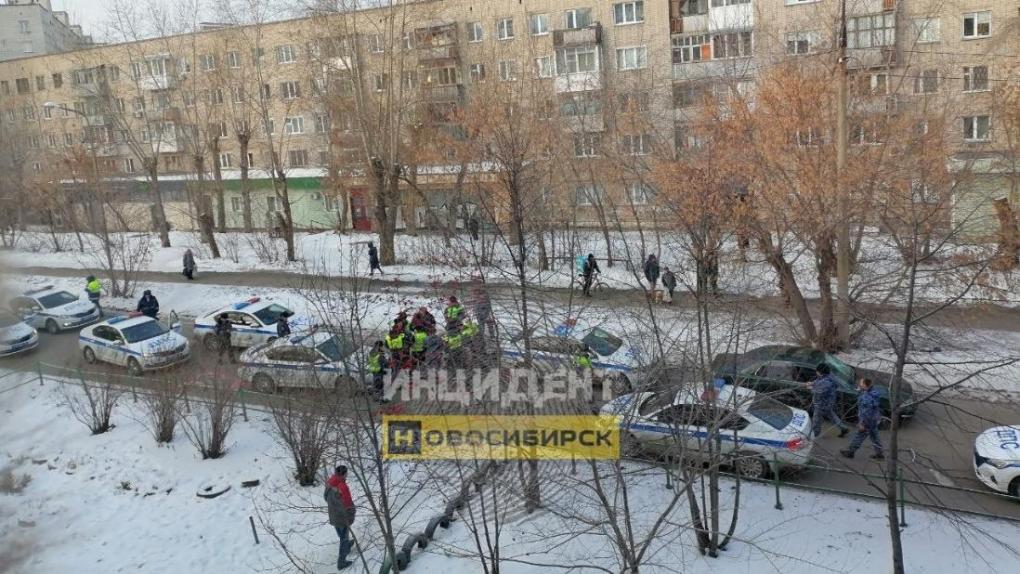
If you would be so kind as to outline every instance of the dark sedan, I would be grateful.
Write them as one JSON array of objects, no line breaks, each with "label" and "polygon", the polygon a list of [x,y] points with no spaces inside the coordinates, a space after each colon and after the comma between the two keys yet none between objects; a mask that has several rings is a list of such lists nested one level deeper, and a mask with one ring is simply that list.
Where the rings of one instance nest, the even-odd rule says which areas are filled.
[{"label": "dark sedan", "polygon": [[[766,393],[791,406],[808,409],[811,402],[811,390],[807,383],[816,378],[815,369],[821,363],[828,364],[833,375],[839,382],[837,410],[842,416],[855,417],[857,391],[855,382],[862,377],[870,378],[881,395],[881,407],[886,418],[891,417],[891,407],[889,399],[889,385],[893,375],[888,373],[848,365],[832,354],[806,347],[773,345],[757,348],[742,354],[719,354],[714,359],[712,365],[714,374],[744,387],[752,389],[760,393]],[[901,420],[912,417],[916,411],[913,387],[904,379],[901,384]]]}]

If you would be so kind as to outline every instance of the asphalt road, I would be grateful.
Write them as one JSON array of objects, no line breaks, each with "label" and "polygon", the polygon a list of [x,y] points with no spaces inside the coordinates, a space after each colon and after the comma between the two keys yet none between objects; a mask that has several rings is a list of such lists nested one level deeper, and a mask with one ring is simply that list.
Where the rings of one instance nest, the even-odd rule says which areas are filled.
[{"label": "asphalt road", "polygon": [[[906,483],[907,496],[909,500],[958,509],[1020,519],[1020,502],[994,495],[974,477],[972,466],[973,440],[977,433],[992,426],[1018,423],[1015,406],[953,397],[940,404],[928,403],[921,407],[915,419],[908,422],[901,432],[903,469],[906,479],[926,484]],[[816,442],[813,453],[813,468],[782,475],[782,482],[854,493],[873,495],[881,493],[869,481],[880,481],[885,467],[867,457],[872,453],[867,442],[856,458],[849,461],[838,454],[850,438],[838,439],[833,428],[827,428],[826,435]],[[52,335],[41,333],[41,347],[34,352],[0,360],[0,367],[30,372],[35,371],[39,362],[68,369],[68,375],[81,368],[92,378],[124,374],[124,369],[104,364],[87,365],[79,354],[76,331]],[[218,366],[216,357],[193,344],[193,356],[190,362],[167,371],[147,374],[146,379],[169,376],[200,378],[215,369],[223,369],[232,374],[230,365]],[[191,337],[191,322],[185,319],[183,335]],[[969,489],[977,492],[962,492],[947,487]]]}]

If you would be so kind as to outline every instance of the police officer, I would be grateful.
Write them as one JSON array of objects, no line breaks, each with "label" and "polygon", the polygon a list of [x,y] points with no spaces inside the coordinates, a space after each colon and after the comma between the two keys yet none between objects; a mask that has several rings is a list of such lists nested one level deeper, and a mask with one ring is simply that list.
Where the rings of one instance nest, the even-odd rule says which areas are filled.
[{"label": "police officer", "polygon": [[816,378],[809,385],[812,390],[812,400],[813,406],[812,411],[813,433],[816,438],[821,435],[823,419],[829,421],[839,429],[839,437],[841,438],[847,435],[849,431],[848,427],[844,424],[835,412],[838,386],[838,381],[832,376],[830,367],[825,362],[816,366]]},{"label": "police officer", "polygon": [[860,448],[866,438],[870,438],[876,453],[870,458],[879,460],[884,459],[883,447],[879,438],[878,429],[881,418],[880,397],[878,391],[873,386],[873,382],[867,378],[861,378],[858,384],[859,393],[857,402],[858,414],[858,428],[848,448],[840,451],[845,458],[854,458],[856,450]]},{"label": "police officer", "polygon": [[100,305],[100,302],[102,286],[101,282],[93,275],[89,275],[87,278],[85,287],[89,301],[93,303],[101,316],[103,315],[102,309]]},{"label": "police officer", "polygon": [[384,363],[386,349],[383,341],[377,340],[374,344],[367,358],[367,371],[372,377],[373,391],[379,400],[384,399],[384,378],[386,371]]},{"label": "police officer", "polygon": [[277,338],[283,338],[288,336],[291,334],[291,330],[288,319],[290,313],[284,313],[279,316],[276,327],[277,327]]},{"label": "police officer", "polygon": [[481,357],[484,351],[484,341],[480,334],[480,329],[478,325],[470,320],[464,322],[461,330],[464,346],[464,367],[472,367]]},{"label": "police officer", "polygon": [[423,365],[425,358],[426,344],[429,334],[424,328],[417,328],[412,331],[410,352],[412,357],[417,365]]},{"label": "police officer", "polygon": [[446,327],[449,331],[450,328],[455,326],[459,330],[460,324],[463,320],[465,309],[459,302],[456,296],[450,296],[449,299],[448,305],[444,311],[444,316],[446,320]]},{"label": "police officer", "polygon": [[227,355],[230,363],[236,363],[232,341],[232,335],[233,325],[224,312],[216,317],[215,333],[218,343],[219,350],[218,357],[218,362],[222,363],[223,355]]},{"label": "police officer", "polygon": [[403,368],[406,356],[407,338],[406,327],[406,323],[395,323],[389,332],[385,337],[385,344],[390,352],[390,361],[391,367],[396,371]]},{"label": "police officer", "polygon": [[590,289],[593,282],[594,274],[601,272],[595,257],[592,253],[589,253],[585,260],[582,268],[583,284],[583,294],[586,296],[591,297]]},{"label": "police officer", "polygon": [[463,366],[463,350],[464,338],[461,326],[457,324],[448,328],[443,338],[446,347],[445,360],[447,368],[457,368]]},{"label": "police officer", "polygon": [[159,301],[152,295],[151,290],[145,290],[137,305],[136,310],[153,319],[157,318],[159,310]]},{"label": "police officer", "polygon": [[578,377],[584,378],[586,375],[590,375],[593,369],[592,353],[590,347],[585,343],[582,348],[575,354],[574,361],[574,367]]}]

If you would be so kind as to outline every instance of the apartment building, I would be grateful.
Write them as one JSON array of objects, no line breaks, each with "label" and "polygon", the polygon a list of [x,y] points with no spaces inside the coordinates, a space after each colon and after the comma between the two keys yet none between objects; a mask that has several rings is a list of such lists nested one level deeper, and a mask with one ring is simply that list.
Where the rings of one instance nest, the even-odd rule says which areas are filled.
[{"label": "apartment building", "polygon": [[[680,153],[700,144],[694,118],[705,93],[752,93],[759,72],[776,62],[801,57],[828,58],[835,46],[841,13],[839,0],[433,0],[333,17],[315,17],[251,26],[235,26],[0,62],[0,126],[6,142],[23,152],[26,175],[39,183],[58,180],[73,189],[82,176],[71,172],[66,156],[93,150],[108,186],[138,206],[135,220],[145,225],[153,173],[157,175],[168,218],[176,229],[194,227],[197,206],[224,190],[226,225],[240,228],[247,195],[255,226],[269,225],[280,208],[274,189],[274,166],[286,174],[295,224],[300,228],[329,228],[342,218],[358,230],[372,228],[372,194],[365,174],[371,163],[363,134],[374,129],[369,117],[337,105],[337,100],[375,98],[420,110],[414,121],[455,136],[463,132],[456,111],[495,85],[526,86],[550,102],[550,112],[542,117],[569,149],[553,191],[579,224],[596,224],[599,203],[608,202],[633,208],[620,211],[638,219],[654,215],[654,190],[643,175],[653,155]],[[953,110],[947,129],[958,135],[949,162],[967,169],[975,210],[987,209],[980,202],[1010,193],[1009,144],[996,129],[995,84],[1016,78],[1020,15],[1013,0],[846,0],[848,46],[855,85],[863,83],[888,96],[881,105],[909,109],[908,104],[927,98]],[[427,226],[430,210],[471,209],[455,195],[442,150],[435,151],[431,165],[418,165],[418,184],[427,197],[402,216]],[[861,144],[869,137],[863,130],[850,133]],[[347,201],[337,202],[341,186]]]},{"label": "apartment building", "polygon": [[53,11],[50,0],[6,0],[5,4],[0,4],[0,61],[37,55],[63,52],[78,49],[92,43],[91,37],[83,33],[81,26],[72,24],[67,13],[62,11]]}]

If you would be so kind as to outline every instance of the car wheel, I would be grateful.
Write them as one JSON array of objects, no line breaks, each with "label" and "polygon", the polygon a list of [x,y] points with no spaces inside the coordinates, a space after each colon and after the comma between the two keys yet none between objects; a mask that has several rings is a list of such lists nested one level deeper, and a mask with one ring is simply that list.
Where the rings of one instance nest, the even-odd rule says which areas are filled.
[{"label": "car wheel", "polygon": [[1008,488],[1008,492],[1010,496],[1020,499],[1020,477],[1016,477],[1010,484]]},{"label": "car wheel", "polygon": [[274,380],[270,376],[260,372],[253,377],[252,382],[254,389],[258,392],[270,394],[275,394],[277,391],[277,386]]},{"label": "car wheel", "polygon": [[734,463],[734,467],[739,475],[749,478],[755,478],[759,479],[767,477],[769,473],[769,467],[767,462],[759,455],[748,453],[738,453],[738,457]]},{"label": "car wheel", "polygon": [[143,370],[141,365],[138,360],[132,357],[128,359],[127,366],[127,371],[130,376],[137,377],[143,375]]},{"label": "car wheel", "polygon": [[270,344],[274,342],[279,337],[274,336],[270,336],[266,341],[267,344]]},{"label": "car wheel", "polygon": [[631,433],[627,431],[621,431],[620,438],[620,457],[627,458],[637,457],[641,451],[640,446],[635,436]]},{"label": "car wheel", "polygon": [[59,333],[59,326],[55,320],[51,319],[46,321],[45,326],[46,331],[50,334],[55,334]]},{"label": "car wheel", "polygon": [[218,352],[220,347],[218,338],[212,334],[206,334],[203,339],[203,344],[206,350],[213,352]]},{"label": "car wheel", "polygon": [[83,350],[83,358],[87,364],[95,364],[97,360],[95,353],[91,348],[87,347]]}]

